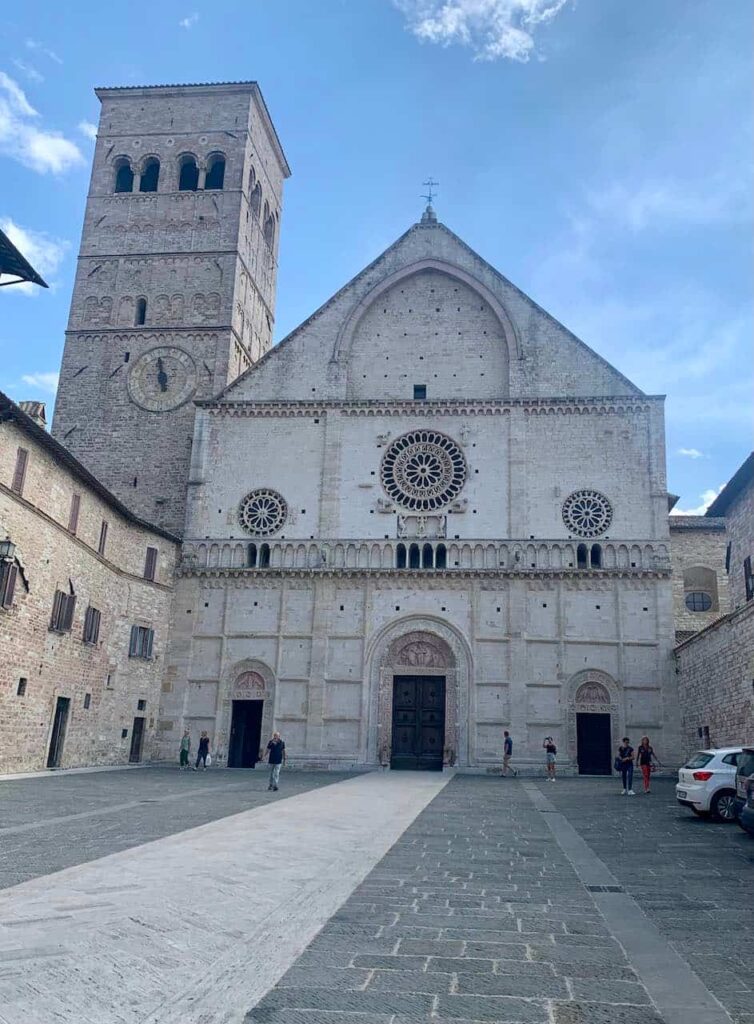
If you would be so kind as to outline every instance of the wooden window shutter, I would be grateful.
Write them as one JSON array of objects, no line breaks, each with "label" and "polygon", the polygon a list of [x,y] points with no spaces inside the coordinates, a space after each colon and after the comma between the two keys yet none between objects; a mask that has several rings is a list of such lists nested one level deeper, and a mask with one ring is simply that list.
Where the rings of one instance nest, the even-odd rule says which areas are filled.
[{"label": "wooden window shutter", "polygon": [[69,517],[68,530],[71,534],[75,535],[77,531],[79,516],[81,499],[79,494],[73,494],[71,500],[70,512]]},{"label": "wooden window shutter", "polygon": [[51,628],[56,629],[60,627],[62,604],[64,600],[65,596],[61,591],[56,590],[54,597],[53,607],[51,619]]},{"label": "wooden window shutter", "polygon": [[2,598],[2,606],[8,608],[12,606],[17,575],[17,566],[12,563],[4,563],[0,580],[0,594]]},{"label": "wooden window shutter", "polygon": [[71,629],[75,610],[76,598],[74,595],[64,595],[64,600],[62,626],[63,630],[68,631]]},{"label": "wooden window shutter", "polygon": [[103,520],[101,526],[98,548],[98,552],[100,555],[104,555],[106,546],[108,531],[108,525],[107,521]]},{"label": "wooden window shutter", "polygon": [[148,658],[152,658],[152,652],[154,636],[154,631],[148,628],[145,632],[145,648],[143,652],[144,657]]},{"label": "wooden window shutter", "polygon": [[129,650],[129,656],[136,656],[138,652],[138,635],[139,631],[137,626],[133,625],[131,628]]},{"label": "wooden window shutter", "polygon": [[146,550],[146,559],[145,564],[144,577],[149,580],[154,580],[155,578],[158,551],[156,548],[148,546]]},{"label": "wooden window shutter", "polygon": [[754,575],[752,571],[752,561],[751,556],[747,556],[744,561],[745,592],[746,600],[747,601],[754,599]]},{"label": "wooden window shutter", "polygon": [[28,461],[28,450],[18,447],[13,478],[11,488],[17,494],[21,495],[23,492]]}]

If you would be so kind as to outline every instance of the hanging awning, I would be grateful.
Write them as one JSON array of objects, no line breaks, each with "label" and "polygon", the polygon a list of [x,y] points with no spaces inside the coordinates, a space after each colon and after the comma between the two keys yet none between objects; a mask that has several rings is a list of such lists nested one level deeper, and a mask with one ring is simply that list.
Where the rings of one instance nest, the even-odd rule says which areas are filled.
[{"label": "hanging awning", "polygon": [[44,280],[33,268],[2,230],[0,230],[0,286],[15,284],[25,282],[33,283],[45,288],[49,287]]}]

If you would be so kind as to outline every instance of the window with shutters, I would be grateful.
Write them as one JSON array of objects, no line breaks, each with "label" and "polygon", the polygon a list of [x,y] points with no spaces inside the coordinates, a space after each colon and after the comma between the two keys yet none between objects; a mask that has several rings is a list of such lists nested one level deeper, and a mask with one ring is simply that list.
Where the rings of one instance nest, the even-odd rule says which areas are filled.
[{"label": "window with shutters", "polygon": [[68,530],[71,534],[75,535],[77,532],[80,508],[80,503],[81,499],[79,494],[74,493],[71,498],[71,502],[69,515]]},{"label": "window with shutters", "polygon": [[151,628],[141,626],[133,625],[131,629],[129,649],[129,657],[151,659],[153,646],[154,632]]},{"label": "window with shutters", "polygon": [[105,554],[108,531],[108,525],[107,521],[103,520],[101,526],[98,548],[98,552],[101,556]]},{"label": "window with shutters", "polygon": [[101,616],[100,611],[93,606],[89,606],[86,610],[84,624],[83,643],[94,645],[98,642]]},{"label": "window with shutters", "polygon": [[148,580],[155,580],[157,561],[158,549],[153,547],[148,546],[146,550],[146,556],[144,572],[144,578]]},{"label": "window with shutters", "polygon": [[15,563],[11,561],[2,561],[0,564],[0,607],[5,608],[10,608],[13,603],[14,594],[17,575],[17,567]]},{"label": "window with shutters", "polygon": [[67,594],[63,591],[57,590],[54,597],[53,607],[50,625],[50,629],[57,632],[71,632],[76,601],[75,594]]},{"label": "window with shutters", "polygon": [[747,602],[754,599],[754,575],[752,571],[752,561],[751,556],[747,556],[744,560],[743,566],[744,568],[745,594]]},{"label": "window with shutters", "polygon": [[17,450],[16,459],[11,489],[17,494],[22,495],[24,487],[26,473],[28,461],[28,450],[19,447]]}]

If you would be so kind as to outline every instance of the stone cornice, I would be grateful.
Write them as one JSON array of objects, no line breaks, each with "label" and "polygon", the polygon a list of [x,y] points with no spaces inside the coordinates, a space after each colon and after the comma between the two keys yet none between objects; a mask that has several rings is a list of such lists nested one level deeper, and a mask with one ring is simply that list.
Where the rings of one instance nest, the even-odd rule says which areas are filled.
[{"label": "stone cornice", "polygon": [[321,568],[314,569],[296,568],[190,567],[184,564],[177,569],[176,576],[218,580],[237,579],[247,585],[290,579],[315,579],[343,578],[363,580],[367,578],[386,581],[399,588],[409,582],[412,586],[418,583],[430,584],[441,579],[445,586],[448,581],[477,580],[520,580],[538,583],[564,581],[573,589],[605,589],[607,581],[619,579],[633,581],[671,578],[671,570],[631,570],[627,569],[579,570],[448,569],[415,569]]},{"label": "stone cornice", "polygon": [[323,415],[330,410],[349,416],[392,416],[397,415],[428,416],[460,416],[465,415],[484,416],[507,415],[514,409],[521,409],[527,415],[631,414],[647,412],[655,402],[663,400],[658,396],[624,397],[610,398],[601,397],[551,398],[524,398],[494,401],[449,399],[443,400],[398,400],[394,399],[359,401],[325,399],[321,401],[301,401],[287,400],[260,402],[250,400],[222,401],[208,399],[195,403],[214,415],[241,417],[310,417]]}]

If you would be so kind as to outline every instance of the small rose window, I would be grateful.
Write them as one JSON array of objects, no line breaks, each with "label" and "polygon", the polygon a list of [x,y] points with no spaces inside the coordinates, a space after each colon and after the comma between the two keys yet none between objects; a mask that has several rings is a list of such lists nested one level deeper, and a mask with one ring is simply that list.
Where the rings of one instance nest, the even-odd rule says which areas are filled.
[{"label": "small rose window", "polygon": [[241,525],[248,533],[258,536],[270,536],[282,528],[287,518],[288,511],[287,504],[284,499],[278,492],[265,488],[255,490],[246,495],[240,503],[239,512],[239,520]]},{"label": "small rose window", "polygon": [[602,494],[594,490],[585,489],[572,493],[565,501],[562,508],[562,518],[570,533],[580,537],[590,538],[598,536],[604,533],[609,529],[613,516],[613,509],[608,499]]}]

